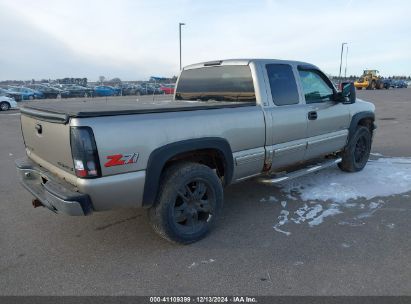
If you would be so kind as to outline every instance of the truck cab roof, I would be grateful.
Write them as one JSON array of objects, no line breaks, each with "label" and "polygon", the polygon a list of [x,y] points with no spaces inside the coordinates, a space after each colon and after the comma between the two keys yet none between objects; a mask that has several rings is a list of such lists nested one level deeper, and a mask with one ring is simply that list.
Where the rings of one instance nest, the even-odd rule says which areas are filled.
[{"label": "truck cab roof", "polygon": [[236,65],[249,65],[250,63],[267,64],[285,64],[301,66],[309,67],[317,69],[319,68],[309,63],[299,61],[287,60],[274,59],[252,58],[245,58],[243,59],[232,59],[216,60],[203,62],[189,65],[184,67],[183,70],[188,70],[193,69],[210,66]]}]

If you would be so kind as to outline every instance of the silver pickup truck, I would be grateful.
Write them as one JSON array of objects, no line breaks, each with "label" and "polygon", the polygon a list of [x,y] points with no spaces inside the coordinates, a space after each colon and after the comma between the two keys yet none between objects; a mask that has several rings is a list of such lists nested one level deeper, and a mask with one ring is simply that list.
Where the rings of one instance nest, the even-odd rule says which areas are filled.
[{"label": "silver pickup truck", "polygon": [[363,169],[369,156],[374,128],[374,104],[356,99],[354,86],[348,83],[340,93],[322,71],[313,65],[302,62],[258,59],[209,61],[188,66],[183,69],[178,79],[173,100],[160,102],[110,101],[85,100],[28,104],[21,109],[21,123],[27,158],[15,162],[23,186],[34,195],[33,205],[46,207],[55,212],[71,215],[88,215],[95,211],[133,207],[146,208],[154,230],[170,241],[187,244],[198,240],[205,236],[216,221],[223,204],[223,187],[257,176],[267,176],[275,183],[336,164],[344,171],[353,172]]}]

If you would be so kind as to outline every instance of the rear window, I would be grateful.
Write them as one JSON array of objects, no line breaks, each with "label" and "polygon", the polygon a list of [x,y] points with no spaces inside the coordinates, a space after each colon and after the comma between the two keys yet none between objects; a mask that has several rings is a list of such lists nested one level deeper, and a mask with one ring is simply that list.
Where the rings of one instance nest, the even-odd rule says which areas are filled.
[{"label": "rear window", "polygon": [[256,102],[255,94],[251,72],[249,66],[240,66],[219,66],[207,67],[189,70],[184,70],[180,76],[175,96],[176,100],[189,100],[212,101],[245,102]]}]

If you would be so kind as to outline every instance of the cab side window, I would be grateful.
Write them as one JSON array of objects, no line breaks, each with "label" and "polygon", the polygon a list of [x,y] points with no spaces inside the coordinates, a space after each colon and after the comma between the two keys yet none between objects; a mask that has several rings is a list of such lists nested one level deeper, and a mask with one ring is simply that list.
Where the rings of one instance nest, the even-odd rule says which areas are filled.
[{"label": "cab side window", "polygon": [[287,64],[267,64],[266,67],[268,77],[272,96],[273,101],[275,105],[279,106],[297,104],[299,103],[299,96],[295,79],[291,66]]},{"label": "cab side window", "polygon": [[299,74],[305,98],[307,104],[312,103],[331,101],[333,97],[334,93],[333,89],[330,86],[317,71],[313,70],[299,70]]}]

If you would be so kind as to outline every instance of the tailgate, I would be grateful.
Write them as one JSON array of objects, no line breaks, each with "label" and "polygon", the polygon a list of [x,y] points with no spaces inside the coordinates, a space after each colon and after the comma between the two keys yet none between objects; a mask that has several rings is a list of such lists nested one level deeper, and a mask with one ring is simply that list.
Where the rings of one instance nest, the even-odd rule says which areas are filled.
[{"label": "tailgate", "polygon": [[21,111],[21,119],[22,131],[27,153],[29,158],[41,165],[51,172],[58,174],[60,170],[59,169],[74,175],[73,163],[70,142],[70,127],[66,120],[60,119],[46,112],[36,111],[32,111],[22,108]]}]

